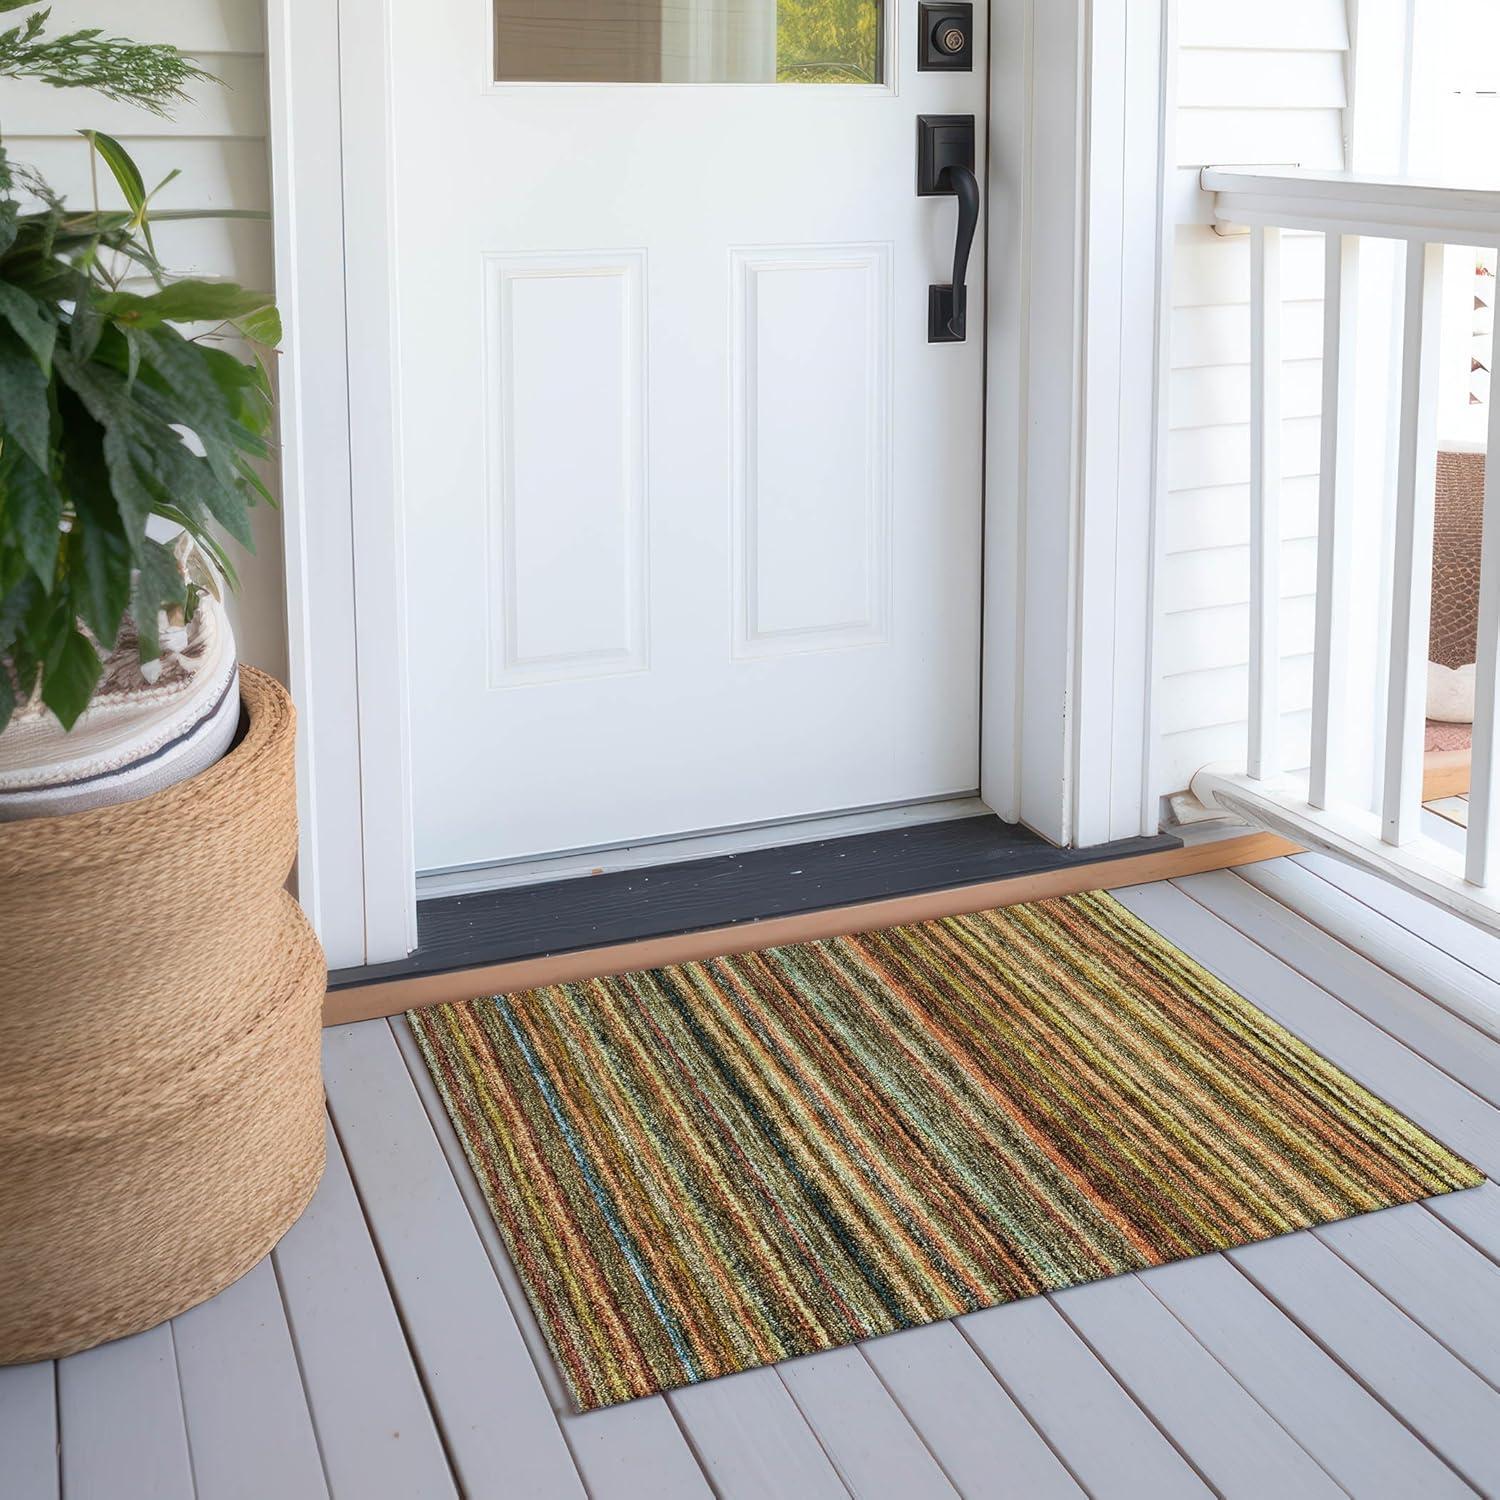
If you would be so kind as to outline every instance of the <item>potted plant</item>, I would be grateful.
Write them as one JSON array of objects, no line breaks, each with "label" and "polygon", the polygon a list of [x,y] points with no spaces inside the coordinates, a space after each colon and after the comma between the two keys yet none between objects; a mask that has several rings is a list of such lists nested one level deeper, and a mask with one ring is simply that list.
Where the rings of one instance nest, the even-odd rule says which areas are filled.
[{"label": "potted plant", "polygon": [[[283,688],[259,672],[236,670],[216,590],[235,581],[223,538],[249,544],[248,507],[271,498],[256,467],[268,458],[273,400],[262,353],[281,337],[272,298],[225,282],[170,279],[156,257],[150,199],[137,167],[116,140],[84,132],[126,202],[120,211],[68,206],[0,147],[0,954],[0,1358],[2,1363],[59,1355],[151,1325],[211,1295],[259,1260],[306,1204],[323,1168],[323,1126],[317,1038],[325,967],[315,937],[285,887],[296,845],[292,709]],[[42,9],[0,34],[0,74],[88,88],[162,112],[199,74],[177,50],[78,30],[53,37]],[[207,712],[193,702],[206,656],[223,682]]]}]

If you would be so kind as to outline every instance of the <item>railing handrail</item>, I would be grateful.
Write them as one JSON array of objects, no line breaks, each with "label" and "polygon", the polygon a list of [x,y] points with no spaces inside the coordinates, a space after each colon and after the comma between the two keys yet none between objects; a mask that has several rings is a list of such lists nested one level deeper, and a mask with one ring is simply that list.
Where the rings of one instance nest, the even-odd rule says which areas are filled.
[{"label": "railing handrail", "polygon": [[1282,167],[1212,166],[1202,169],[1199,182],[1204,191],[1214,195],[1214,217],[1221,224],[1336,231],[1343,233],[1456,244],[1494,244],[1500,237],[1500,190],[1457,187],[1416,179]]}]

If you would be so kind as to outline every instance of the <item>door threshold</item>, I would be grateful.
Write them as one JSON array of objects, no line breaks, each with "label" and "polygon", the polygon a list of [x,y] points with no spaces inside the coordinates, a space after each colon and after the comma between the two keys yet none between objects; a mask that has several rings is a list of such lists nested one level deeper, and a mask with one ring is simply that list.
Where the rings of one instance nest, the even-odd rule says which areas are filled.
[{"label": "door threshold", "polygon": [[[1029,830],[988,815],[913,825],[511,888],[429,897],[418,902],[418,949],[402,961],[333,971],[328,978],[331,993],[707,931],[743,927],[838,908],[916,896],[1178,849],[1181,841],[1169,835],[1128,839],[1086,850],[1059,849]],[[745,947],[756,941],[747,929]]]},{"label": "door threshold", "polygon": [[463,895],[609,874],[623,870],[639,870],[773,847],[781,848],[897,828],[994,815],[975,793],[934,799],[890,804],[768,822],[744,824],[616,844],[570,850],[554,854],[419,872],[415,883],[419,902],[434,897]]},{"label": "door threshold", "polygon": [[322,1020],[327,1027],[394,1016],[410,1009],[610,975],[696,961],[781,944],[817,941],[903,924],[984,911],[1086,891],[1109,890],[1245,865],[1301,852],[1299,847],[1269,833],[1246,833],[1110,859],[1107,848],[1087,850],[1083,860],[1054,869],[904,896],[820,909],[746,923],[434,973],[397,976],[383,981],[354,983],[327,993]]}]

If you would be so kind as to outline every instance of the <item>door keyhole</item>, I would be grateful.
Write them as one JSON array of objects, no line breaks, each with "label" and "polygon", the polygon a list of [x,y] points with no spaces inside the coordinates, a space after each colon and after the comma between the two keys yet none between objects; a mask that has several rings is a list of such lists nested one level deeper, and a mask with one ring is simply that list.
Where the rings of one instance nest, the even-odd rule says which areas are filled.
[{"label": "door keyhole", "polygon": [[919,45],[917,64],[919,71],[969,72],[973,70],[974,6],[971,0],[924,0],[918,5]]}]

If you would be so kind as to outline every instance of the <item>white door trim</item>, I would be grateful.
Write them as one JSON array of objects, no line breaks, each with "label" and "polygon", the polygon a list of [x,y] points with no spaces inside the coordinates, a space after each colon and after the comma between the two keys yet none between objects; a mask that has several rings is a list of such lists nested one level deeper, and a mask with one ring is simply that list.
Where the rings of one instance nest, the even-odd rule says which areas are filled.
[{"label": "white door trim", "polygon": [[[1156,828],[1149,790],[1151,593],[1157,428],[1140,398],[1156,388],[1162,246],[1164,22],[1169,0],[992,0],[988,396],[982,789],[989,806],[1061,843],[1095,843]],[[288,331],[281,392],[291,685],[302,715],[300,890],[335,968],[402,957],[416,941],[402,524],[397,468],[389,162],[388,16],[392,0],[269,0],[268,30],[278,287]],[[915,0],[897,0],[899,25],[914,25]]]},{"label": "white door trim", "polygon": [[390,294],[391,197],[387,172],[387,0],[270,0],[267,7],[277,288],[286,330],[280,396],[291,688],[300,713],[298,890],[335,968],[404,956],[416,943],[401,510],[396,495],[394,300]]},{"label": "white door trim", "polygon": [[992,808],[1061,844],[1085,846],[1157,831],[1157,806],[1152,792],[1154,583],[1157,547],[1159,374],[1167,330],[1162,314],[1171,243],[1161,227],[1172,159],[1171,98],[1175,0],[993,0],[992,23],[985,648],[981,793]]}]

